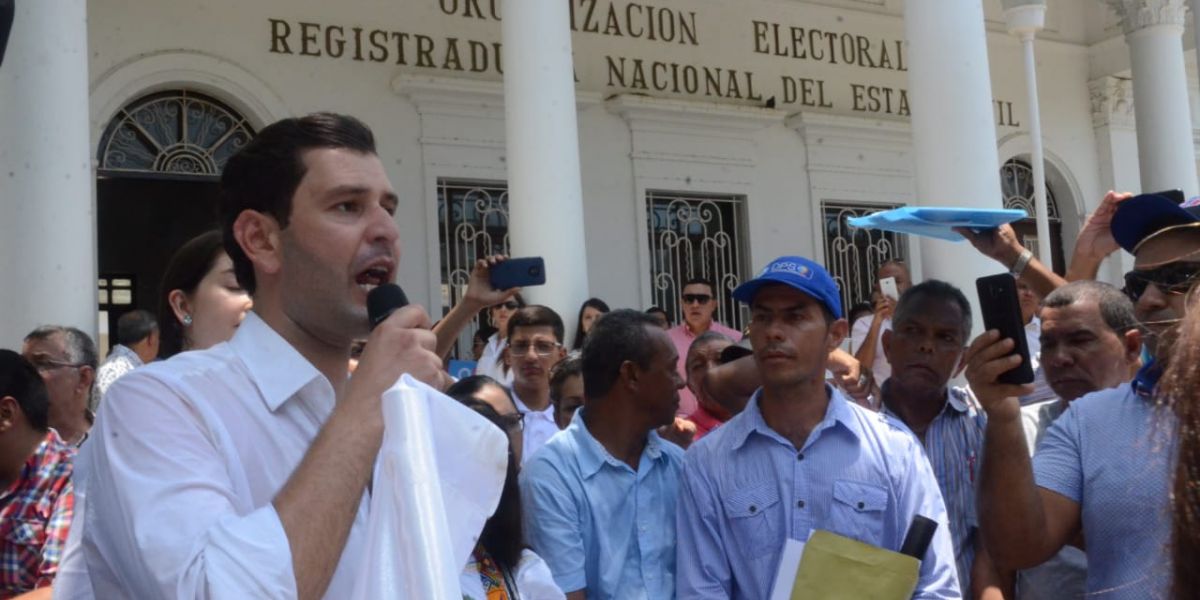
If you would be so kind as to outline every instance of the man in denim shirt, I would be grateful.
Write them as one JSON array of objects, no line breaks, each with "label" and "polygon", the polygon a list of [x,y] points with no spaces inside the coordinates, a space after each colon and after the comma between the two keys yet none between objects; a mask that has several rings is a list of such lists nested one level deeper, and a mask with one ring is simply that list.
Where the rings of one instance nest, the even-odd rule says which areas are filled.
[{"label": "man in denim shirt", "polygon": [[633,310],[616,310],[597,321],[582,350],[582,370],[586,403],[574,416],[569,426],[551,439],[524,466],[520,478],[526,533],[530,545],[548,563],[556,582],[570,600],[650,600],[675,599],[675,511],[683,450],[659,437],[654,429],[673,422],[684,383],[676,369],[678,358],[673,343],[652,317]]},{"label": "man in denim shirt", "polygon": [[847,334],[836,283],[822,267],[803,257],[781,257],[735,291],[734,297],[752,307],[749,337],[764,384],[741,413],[694,445],[685,457],[677,519],[677,590],[680,598],[767,598],[787,539],[805,540],[818,528],[894,551],[899,549],[914,517],[921,514],[939,523],[933,541],[922,559],[915,598],[961,598],[946,512],[937,482],[916,438],[895,419],[859,407],[824,382],[826,358]]}]

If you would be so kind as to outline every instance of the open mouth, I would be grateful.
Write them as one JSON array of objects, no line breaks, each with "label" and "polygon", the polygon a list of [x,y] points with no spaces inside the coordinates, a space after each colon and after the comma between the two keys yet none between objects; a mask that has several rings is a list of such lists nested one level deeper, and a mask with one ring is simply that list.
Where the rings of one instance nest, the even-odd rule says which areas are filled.
[{"label": "open mouth", "polygon": [[391,282],[391,269],[385,264],[380,263],[369,267],[359,272],[355,279],[358,286],[365,292],[369,292],[376,287]]}]

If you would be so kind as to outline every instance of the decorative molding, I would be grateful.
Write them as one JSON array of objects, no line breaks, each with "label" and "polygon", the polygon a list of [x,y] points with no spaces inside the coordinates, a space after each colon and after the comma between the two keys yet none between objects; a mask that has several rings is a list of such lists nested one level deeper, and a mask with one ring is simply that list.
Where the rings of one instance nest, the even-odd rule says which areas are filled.
[{"label": "decorative molding", "polygon": [[[807,166],[810,173],[856,175],[855,184],[864,183],[863,176],[911,179],[913,170],[911,125],[907,122],[800,112],[789,118],[786,124],[798,133],[804,141],[807,155]],[[814,189],[820,187],[814,176]],[[836,185],[849,185],[843,181]]]},{"label": "decorative molding", "polygon": [[1168,25],[1183,28],[1186,22],[1187,1],[1183,0],[1104,0],[1121,18],[1124,31],[1126,35],[1151,27]]},{"label": "decorative molding", "polygon": [[1112,127],[1118,127],[1131,129],[1135,127],[1133,91],[1131,79],[1110,76],[1106,76],[1089,82],[1089,87],[1093,124],[1093,128]]},{"label": "decorative molding", "polygon": [[608,110],[624,119],[629,124],[633,139],[632,158],[698,163],[733,165],[752,168],[758,161],[754,139],[756,132],[784,122],[785,112],[771,109],[661,99],[623,94],[614,96],[604,102]]}]

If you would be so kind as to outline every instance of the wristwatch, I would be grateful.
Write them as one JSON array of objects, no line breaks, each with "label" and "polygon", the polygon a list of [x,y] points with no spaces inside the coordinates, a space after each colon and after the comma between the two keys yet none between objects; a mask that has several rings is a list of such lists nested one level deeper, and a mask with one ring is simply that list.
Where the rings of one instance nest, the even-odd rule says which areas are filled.
[{"label": "wristwatch", "polygon": [[1029,249],[1024,249],[1010,270],[1010,274],[1014,277],[1020,277],[1033,257],[1033,253]]}]

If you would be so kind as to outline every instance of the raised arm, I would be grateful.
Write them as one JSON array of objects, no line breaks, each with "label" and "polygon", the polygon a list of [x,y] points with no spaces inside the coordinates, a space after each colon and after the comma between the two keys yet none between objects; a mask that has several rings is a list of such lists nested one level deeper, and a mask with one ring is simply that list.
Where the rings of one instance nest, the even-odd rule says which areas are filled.
[{"label": "raised arm", "polygon": [[1018,397],[1032,390],[1032,385],[1009,385],[996,382],[999,375],[1020,364],[1020,356],[1012,355],[1013,341],[1001,338],[997,331],[989,331],[977,338],[968,350],[966,375],[974,393],[988,415],[978,497],[981,533],[992,560],[1000,570],[1013,570],[1035,566],[1047,560],[1076,535],[1080,528],[1080,508],[1078,503],[1062,495],[1037,486],[1027,446]]},{"label": "raised arm", "polygon": [[1067,281],[1092,280],[1096,278],[1100,265],[1105,258],[1120,249],[1111,233],[1111,221],[1120,203],[1132,197],[1133,194],[1108,191],[1097,210],[1089,216],[1077,238],[1075,248],[1066,272]]},{"label": "raised arm", "polygon": [[519,289],[495,290],[490,283],[490,268],[508,259],[500,255],[493,255],[477,261],[472,271],[463,299],[450,310],[432,329],[437,337],[436,353],[441,357],[447,356],[452,349],[458,337],[480,310],[506,301],[515,296]]},{"label": "raised arm", "polygon": [[[1027,250],[1019,241],[1013,228],[1006,224],[997,228],[980,231],[976,231],[968,228],[955,228],[954,230],[964,236],[981,253],[998,262],[1004,269],[1012,271]],[[1021,271],[1018,278],[1026,283],[1043,298],[1068,281],[1057,275],[1035,257],[1030,257],[1025,267]]]}]

